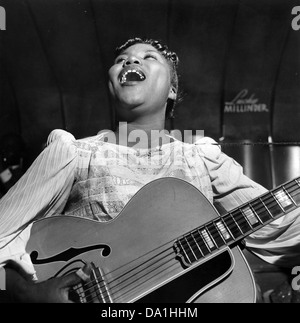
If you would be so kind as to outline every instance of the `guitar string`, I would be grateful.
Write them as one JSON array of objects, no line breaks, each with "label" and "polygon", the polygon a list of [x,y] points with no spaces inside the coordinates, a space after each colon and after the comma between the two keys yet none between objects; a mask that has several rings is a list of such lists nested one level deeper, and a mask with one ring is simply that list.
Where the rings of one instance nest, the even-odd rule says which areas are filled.
[{"label": "guitar string", "polygon": [[[133,275],[132,278],[134,278],[134,282],[129,282],[120,289],[117,290],[117,292],[113,293],[112,292],[112,296],[117,294],[118,291],[120,295],[120,291],[123,293],[119,296],[116,296],[113,298],[115,302],[122,301],[129,293],[128,299],[130,299],[130,293],[134,292],[134,291],[139,289],[142,285],[148,282],[152,279],[154,279],[154,283],[157,283],[157,279],[158,275],[162,273],[166,274],[167,269],[171,272],[171,268],[175,266],[179,267],[178,266],[178,263],[174,262],[175,261],[171,262],[171,260],[175,260],[172,253],[168,255],[173,257],[171,258],[173,259],[165,260],[164,262],[160,263],[155,263],[157,266],[150,271],[147,272],[142,276],[137,279],[135,279]],[[106,296],[105,299],[109,299],[109,296]]]},{"label": "guitar string", "polygon": [[[173,250],[168,254],[164,255],[157,260],[154,258],[158,255],[152,257],[152,262],[145,268],[140,269],[138,272],[133,272],[138,268],[145,265],[149,260],[145,262],[140,264],[135,268],[132,269],[127,272],[123,273],[120,277],[132,272],[132,275],[128,277],[120,283],[116,277],[113,281],[109,281],[105,283],[111,288],[109,289],[110,293],[106,298],[108,298],[115,295],[114,289],[118,288],[116,291],[120,293],[125,287],[126,292],[127,294],[130,290],[126,289],[130,284],[132,289],[140,286],[136,285],[133,286],[130,280],[134,279],[135,281],[140,280],[144,278],[148,275],[156,271],[154,270],[160,269],[166,264],[170,263],[170,260],[174,260],[174,252]],[[89,289],[84,290],[87,291],[93,288],[96,284],[90,285],[90,282],[87,284]],[[145,274],[136,279],[136,275],[146,270]],[[169,251],[173,248],[167,249],[160,253],[162,254]],[[116,281],[118,283],[115,285],[111,284]],[[177,262],[173,263],[171,266],[178,264]],[[117,288],[120,284],[125,286]],[[167,257],[170,257],[171,255],[172,259],[168,260]],[[149,269],[156,265],[150,272]],[[157,276],[157,272],[154,275],[155,278]],[[145,280],[139,284],[145,283]],[[128,285],[124,285],[125,281]],[[104,283],[103,285],[99,287],[104,287]],[[122,296],[126,294],[123,292]],[[165,269],[162,270],[165,271]],[[103,278],[102,281],[103,283]]]},{"label": "guitar string", "polygon": [[[272,207],[274,206],[278,206],[278,204],[275,200],[274,202],[274,198],[273,196],[269,194],[270,197],[267,198],[272,201],[271,203]],[[267,207],[268,204],[268,209],[270,209],[270,204],[266,199],[264,202]],[[288,191],[288,193],[292,195],[292,192],[293,194],[296,190],[292,191]],[[299,190],[299,185],[295,184],[292,186],[296,186]],[[266,212],[265,207],[260,208],[263,209],[264,209],[264,213]],[[114,281],[106,283],[108,284],[108,285],[112,283]],[[264,194],[267,196],[268,194],[269,193]],[[257,213],[260,210],[256,210]],[[124,275],[128,273],[126,273],[121,274]],[[173,252],[170,254],[173,255]],[[215,229],[216,231],[217,233],[217,229]],[[296,194],[297,195],[293,195],[294,196],[298,195]],[[148,262],[147,260],[146,264]],[[106,275],[107,277],[107,274]]]},{"label": "guitar string", "polygon": [[[132,264],[140,259],[140,258],[145,257],[150,254],[155,252],[159,249],[161,249],[171,243],[173,242],[171,241],[169,241],[164,244],[148,252],[142,256],[129,262],[124,264],[121,266],[105,274],[104,278],[108,278],[106,277],[117,271],[120,271],[124,266],[132,267]],[[152,256],[151,258],[147,259],[147,261],[143,263],[140,263],[138,266],[134,267],[130,270],[122,272],[122,274],[121,275],[114,278],[114,280],[106,282],[108,283],[106,284],[110,284],[120,279],[124,276],[128,274],[134,270],[144,265],[145,265],[156,257],[168,250],[168,249],[160,251],[161,252],[156,255]],[[173,255],[173,251],[171,254]]]},{"label": "guitar string", "polygon": [[[233,216],[233,213],[237,211],[235,209],[230,213],[228,213],[221,217],[217,218],[202,226],[202,228],[210,233],[213,239],[220,236],[222,237],[222,233],[217,229],[215,222],[222,221],[226,227],[230,230],[234,238],[231,237],[231,240],[240,240],[244,236],[248,235],[248,232],[254,231],[261,226],[260,222],[258,220],[258,226],[252,225],[249,224],[239,207],[237,216]],[[199,246],[201,253],[206,254],[218,248],[218,244],[212,241],[210,242],[215,246],[211,247],[207,246],[207,239],[198,231],[201,231],[201,227],[198,229],[196,229],[186,234],[186,237],[191,234],[191,237],[194,241],[196,238],[196,245],[192,242],[182,240],[182,244],[188,246],[187,251],[190,246],[191,248],[191,253],[188,254],[192,258],[196,258],[193,256],[193,252],[197,253]],[[259,208],[254,209],[257,215],[254,214],[255,218],[262,218],[262,215],[267,213],[269,218],[264,222],[272,221],[274,220],[267,211],[268,208],[269,212],[273,207],[279,207],[278,203],[270,193],[267,193],[261,196],[261,198],[264,196],[268,198],[264,201],[265,205],[260,201]],[[299,184],[293,184],[288,190],[288,192],[292,198],[296,196],[299,192]],[[235,220],[241,225],[236,217],[242,218],[244,222],[248,225],[249,230],[243,232],[240,228],[237,227]],[[235,228],[239,235],[235,236],[234,237],[233,228]],[[226,216],[230,216],[229,220],[228,220],[226,224],[225,220]],[[208,228],[209,224],[213,224],[212,228]],[[292,191],[290,189],[296,187],[296,189]],[[296,195],[292,194],[296,191]],[[202,239],[204,242],[203,244]]]},{"label": "guitar string", "polygon": [[[273,202],[274,202],[274,199],[271,195],[272,201]],[[274,205],[278,204],[276,203],[271,203]],[[289,192],[290,194],[294,192]],[[270,199],[270,198],[269,197],[269,199]],[[268,203],[268,202],[267,201],[267,203]],[[279,205],[277,205],[277,206],[278,206]],[[264,212],[265,212],[265,211],[264,210]]]},{"label": "guitar string", "polygon": [[[131,290],[129,289],[130,290],[127,289],[126,293],[129,293]],[[115,301],[117,301],[117,297],[114,297]],[[136,286],[131,288],[133,289],[132,290],[134,290],[135,287],[138,287]],[[124,295],[125,293],[123,293],[123,297]],[[143,278],[142,276],[141,278]],[[132,284],[131,286],[133,286]],[[114,296],[113,294],[112,296]],[[97,297],[96,295],[95,297]],[[151,278],[151,277],[150,276],[150,278]],[[123,283],[123,285],[124,285],[124,284]],[[125,287],[126,287],[126,286],[125,285]],[[124,289],[124,288],[123,287],[123,289]],[[106,298],[107,298],[107,297],[106,296]]]},{"label": "guitar string", "polygon": [[[268,220],[275,220],[269,215],[268,210],[271,211],[273,207],[281,207],[279,205],[279,204],[272,195],[272,194],[267,192],[263,195],[259,197],[262,197],[260,198],[267,197],[264,201],[259,203],[259,208],[255,209],[256,214],[261,218],[261,216],[259,215],[268,214],[269,219],[264,222],[268,222]],[[244,207],[242,206],[236,209],[235,209],[224,215],[219,218],[214,219],[204,226],[204,227],[209,225],[209,224],[213,222],[217,222],[231,215],[230,219],[228,220],[229,224],[224,223],[226,227],[230,228],[230,226],[233,227],[237,227],[234,220],[239,220],[238,219],[238,217],[242,218],[245,223],[248,223],[250,230],[247,231],[253,231],[254,227],[249,225],[248,221],[246,220],[246,216],[244,216],[241,210]],[[300,188],[298,184],[293,184],[292,188],[293,187],[296,187],[296,189],[292,191],[288,191],[288,192],[292,197],[292,198],[299,194],[299,190]],[[213,229],[215,234],[217,231],[217,236],[220,235],[218,231],[214,225]],[[236,212],[238,212],[235,217],[232,215]],[[247,232],[243,232],[242,236],[247,234]],[[247,205],[250,205],[254,203],[252,203],[247,203]],[[253,214],[257,219],[257,217],[253,212]],[[284,213],[283,212],[280,208],[281,213]],[[239,224],[241,224],[237,221],[235,221]],[[234,231],[231,228],[230,231]],[[293,193],[296,192],[295,196]]]},{"label": "guitar string", "polygon": [[[131,291],[129,290],[127,290],[127,293]],[[131,288],[133,289],[137,286],[133,287]],[[96,296],[98,295],[94,296],[94,298],[98,297]],[[116,298],[115,300],[117,300]],[[143,277],[142,276],[142,278],[143,278]],[[116,287],[116,286],[115,285],[115,287]]]},{"label": "guitar string", "polygon": [[[230,219],[228,224],[225,223],[226,227],[232,232],[232,226],[239,230],[239,236],[234,239],[239,240],[244,236],[248,236],[248,232],[243,232],[238,229],[233,219],[233,218],[237,221],[237,216],[242,218],[244,222],[248,224],[249,230],[247,231],[254,231],[259,229],[261,225],[260,224],[256,227],[249,224],[245,217],[240,209],[243,207],[233,210],[232,211],[219,218],[212,220],[211,223],[220,221],[222,219],[231,214],[232,215],[232,219]],[[264,203],[260,203],[260,207],[255,210],[256,214],[261,217],[262,214],[268,214],[268,219],[263,224],[271,220],[271,222],[275,219],[270,216],[267,210],[271,211],[274,207],[278,208],[279,207],[278,203],[270,193],[265,194],[260,197],[266,197]],[[299,188],[300,188],[298,184],[294,184],[288,191],[292,198],[299,194]],[[221,236],[221,233],[217,229],[215,224],[212,229],[208,229],[212,236],[215,237]],[[238,215],[233,217],[234,212],[238,211]],[[290,189],[296,187],[296,189],[292,191]],[[281,213],[284,212],[280,209]],[[209,225],[205,225],[205,227]],[[292,194],[295,193],[297,194]]]},{"label": "guitar string", "polygon": [[[139,270],[139,271],[133,273],[133,275],[126,278],[121,282],[123,282],[129,280],[136,275],[142,272],[145,269],[140,269],[140,271],[138,268],[143,266],[150,262],[150,265],[147,266],[147,269],[154,264],[158,264],[157,263],[158,261],[163,260],[168,256],[174,253],[167,254],[169,255],[161,255],[164,253],[165,252],[170,250],[168,249],[167,249],[162,252],[161,252],[157,255],[153,256],[152,259],[149,259],[145,262],[140,264],[132,269],[125,272],[121,275],[108,283],[111,284],[114,282],[119,280],[120,278],[129,274],[135,270]],[[152,260],[158,256],[160,255],[163,256],[157,259],[156,258],[154,263],[151,263],[151,260]],[[119,283],[118,283],[113,287],[117,287]],[[138,260],[137,258],[136,261]]]}]

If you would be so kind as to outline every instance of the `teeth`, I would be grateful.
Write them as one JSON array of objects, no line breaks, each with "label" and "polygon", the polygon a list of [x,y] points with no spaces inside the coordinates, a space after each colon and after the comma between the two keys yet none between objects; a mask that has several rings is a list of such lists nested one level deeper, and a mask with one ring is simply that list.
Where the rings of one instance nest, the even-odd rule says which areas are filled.
[{"label": "teeth", "polygon": [[134,73],[138,74],[141,80],[143,80],[145,78],[143,74],[139,71],[135,69],[129,69],[131,70],[127,70],[122,76],[121,81],[120,79],[121,84],[125,83],[127,79],[127,75],[130,73]]}]

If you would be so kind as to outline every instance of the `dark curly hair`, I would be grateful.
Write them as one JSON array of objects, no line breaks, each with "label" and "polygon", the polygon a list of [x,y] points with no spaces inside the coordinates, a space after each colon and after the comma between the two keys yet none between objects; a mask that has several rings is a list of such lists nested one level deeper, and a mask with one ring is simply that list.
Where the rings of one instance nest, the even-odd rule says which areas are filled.
[{"label": "dark curly hair", "polygon": [[174,118],[174,109],[176,104],[179,100],[178,89],[178,75],[177,70],[179,62],[179,59],[176,53],[169,50],[167,46],[160,41],[149,38],[142,38],[136,37],[128,40],[124,43],[115,49],[115,57],[119,56],[122,52],[131,46],[141,43],[142,44],[149,44],[159,51],[166,59],[170,67],[171,73],[171,85],[175,88],[177,95],[176,100],[168,99],[166,111],[166,118]]}]

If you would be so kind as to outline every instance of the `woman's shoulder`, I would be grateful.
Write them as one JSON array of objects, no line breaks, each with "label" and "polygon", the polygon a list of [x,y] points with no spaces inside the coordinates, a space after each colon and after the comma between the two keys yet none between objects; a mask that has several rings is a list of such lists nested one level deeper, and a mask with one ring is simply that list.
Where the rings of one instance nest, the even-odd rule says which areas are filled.
[{"label": "woman's shoulder", "polygon": [[187,142],[183,142],[185,149],[192,151],[202,158],[205,158],[214,159],[219,157],[221,152],[220,144],[217,141],[210,137],[203,137]]},{"label": "woman's shoulder", "polygon": [[202,137],[194,141],[194,144],[197,145],[210,145],[219,146],[219,145],[216,140],[210,137],[206,136],[207,137]]},{"label": "woman's shoulder", "polygon": [[79,138],[75,138],[75,136],[71,133],[65,130],[61,129],[55,129],[50,132],[50,133],[47,140],[47,145],[48,145],[55,141],[58,141],[66,143],[75,143],[80,145],[81,144],[91,144],[101,140],[102,135],[98,134],[90,136]]},{"label": "woman's shoulder", "polygon": [[185,145],[187,147],[193,148],[198,147],[196,148],[211,149],[209,148],[216,149],[220,149],[220,145],[217,142],[217,141],[210,137],[190,138],[190,137],[186,140],[180,140],[175,137],[176,136],[169,137],[176,142],[176,143]]},{"label": "woman's shoulder", "polygon": [[219,143],[214,139],[210,137],[203,137],[199,139],[194,143],[200,153],[203,157],[214,158],[219,158],[219,157],[221,153],[221,147]]},{"label": "woman's shoulder", "polygon": [[75,141],[75,137],[69,132],[65,130],[61,129],[55,129],[51,131],[47,139],[47,146],[53,143],[54,142],[71,142]]}]

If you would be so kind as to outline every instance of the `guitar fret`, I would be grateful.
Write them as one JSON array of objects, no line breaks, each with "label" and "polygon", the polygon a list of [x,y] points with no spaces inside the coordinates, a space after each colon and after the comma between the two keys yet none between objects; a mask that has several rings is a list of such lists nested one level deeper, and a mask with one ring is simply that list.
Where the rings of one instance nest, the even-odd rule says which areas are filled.
[{"label": "guitar fret", "polygon": [[264,224],[264,222],[261,217],[255,209],[253,203],[252,203],[248,205],[250,206],[250,208],[254,215],[258,219],[261,224]]},{"label": "guitar fret", "polygon": [[234,239],[231,233],[227,229],[222,220],[223,219],[216,221],[216,226],[219,231],[224,239],[224,243],[226,240],[230,240],[230,238],[233,238]]},{"label": "guitar fret", "polygon": [[297,205],[297,204],[294,200],[293,198],[288,191],[287,188],[285,188],[284,186],[282,187],[284,192],[291,201],[293,205],[294,204],[296,207]]},{"label": "guitar fret", "polygon": [[253,210],[257,216],[261,221],[263,223],[264,223],[269,220],[273,218],[272,217],[270,213],[267,209],[265,205],[261,199],[258,200],[253,202],[251,206]]},{"label": "guitar fret", "polygon": [[243,214],[241,211],[242,210],[237,209],[237,210],[231,213],[232,216],[238,224],[240,229],[242,230],[243,234],[247,234],[248,232],[252,230],[252,226],[251,225],[247,219]]},{"label": "guitar fret", "polygon": [[243,234],[243,232],[241,228],[238,223],[232,215],[231,213],[230,216],[233,220],[236,225],[241,233]]},{"label": "guitar fret", "polygon": [[203,236],[202,236],[198,230],[194,231],[196,238],[197,243],[199,247],[201,250],[201,251],[204,255],[204,256],[210,253],[210,249],[209,248],[204,240]]},{"label": "guitar fret", "polygon": [[239,209],[240,213],[246,221],[248,224],[251,230],[253,229],[253,227],[247,216],[245,216],[243,211],[240,209],[240,211]]},{"label": "guitar fret", "polygon": [[208,250],[211,250],[210,246],[211,247],[207,242],[204,236],[202,234],[201,236]]},{"label": "guitar fret", "polygon": [[276,218],[276,216],[281,215],[282,215],[283,210],[282,209],[276,200],[276,198],[270,193],[266,194],[266,195],[261,197],[262,201],[264,201],[265,204],[268,209],[272,215],[273,218]]},{"label": "guitar fret", "polygon": [[205,243],[202,238],[197,231],[195,231],[191,233],[191,236],[193,240],[196,244],[196,250],[194,250],[197,254],[197,259],[199,259],[208,254],[210,251],[207,247]]},{"label": "guitar fret", "polygon": [[188,258],[188,254],[187,254],[185,249],[181,242],[181,240],[178,240],[178,242],[180,246],[182,251],[183,251],[185,258],[189,263],[190,265],[192,263],[189,257]]},{"label": "guitar fret", "polygon": [[275,196],[273,192],[270,192],[272,196],[280,208],[281,208],[282,212],[286,212],[285,211],[281,204],[278,200],[276,196]]},{"label": "guitar fret", "polygon": [[206,227],[200,232],[204,231],[208,236],[208,239],[210,239],[214,245],[214,248],[219,248],[217,243],[213,236],[210,232],[208,228]]},{"label": "guitar fret", "polygon": [[[298,206],[300,203],[300,185],[297,180],[294,180],[294,181],[286,185],[286,190],[288,191],[289,195],[293,200],[294,201],[296,206]],[[288,187],[289,186],[291,187]]]},{"label": "guitar fret", "polygon": [[207,247],[211,250],[213,250],[217,248],[217,246],[213,239],[213,238],[206,229],[202,229],[199,233],[202,237]]},{"label": "guitar fret", "polygon": [[196,244],[196,245],[198,248],[200,252],[202,257],[204,257],[204,255],[199,245],[198,244],[198,243],[193,234],[194,233],[191,233],[192,237],[194,240]]},{"label": "guitar fret", "polygon": [[259,199],[266,210],[272,219],[273,218],[274,218],[273,214],[271,213],[269,209],[264,202],[261,197]]},{"label": "guitar fret", "polygon": [[187,244],[190,251],[191,251],[192,255],[195,259],[194,261],[198,260],[199,259],[196,255],[190,243],[189,242],[187,237],[185,235],[185,240]]},{"label": "guitar fret", "polygon": [[233,218],[231,214],[229,214],[225,216],[224,215],[223,219],[225,222],[227,226],[230,230],[230,231],[234,237],[234,239],[235,239],[241,236],[242,233],[243,235],[243,232],[242,232],[234,218]]},{"label": "guitar fret", "polygon": [[240,209],[242,213],[243,213],[245,217],[248,221],[252,228],[253,228],[260,224],[261,222],[260,218],[256,216],[252,209],[250,203],[249,205]]},{"label": "guitar fret", "polygon": [[209,230],[208,231],[213,238],[213,239],[218,247],[218,248],[224,246],[226,243],[224,239],[215,225],[213,221],[212,223],[209,224],[205,227]]},{"label": "guitar fret", "polygon": [[285,213],[289,208],[293,206],[293,204],[291,200],[288,196],[284,191],[285,190],[280,189],[275,191],[274,190],[274,195],[276,198],[278,202],[282,208]]}]

